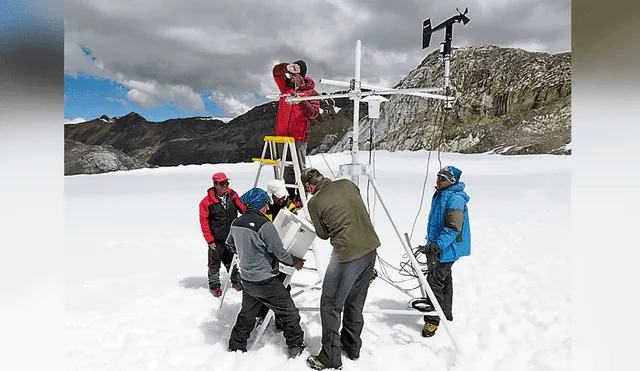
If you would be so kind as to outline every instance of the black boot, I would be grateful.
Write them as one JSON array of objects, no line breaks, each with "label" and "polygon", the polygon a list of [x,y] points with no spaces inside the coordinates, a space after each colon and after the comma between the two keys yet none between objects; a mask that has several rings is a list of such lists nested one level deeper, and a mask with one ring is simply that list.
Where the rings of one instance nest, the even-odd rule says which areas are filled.
[{"label": "black boot", "polygon": [[425,322],[425,324],[422,330],[421,335],[428,338],[433,336],[435,333],[438,327],[438,325],[433,324],[429,322]]},{"label": "black boot", "polygon": [[301,354],[304,350],[306,346],[303,342],[302,344],[297,345],[288,347],[288,357],[290,358],[294,358]]},{"label": "black boot", "polygon": [[372,275],[369,282],[369,286],[378,276],[378,274],[374,267],[372,274]]},{"label": "black boot", "polygon": [[317,356],[311,356],[307,358],[306,363],[309,367],[315,369],[315,370],[334,369],[341,370],[343,366],[341,366],[337,368],[331,367],[324,364],[319,360]]},{"label": "black boot", "polygon": [[346,348],[341,344],[340,348],[346,354],[349,359],[355,361],[358,359],[359,359],[359,352],[350,351],[350,350]]}]

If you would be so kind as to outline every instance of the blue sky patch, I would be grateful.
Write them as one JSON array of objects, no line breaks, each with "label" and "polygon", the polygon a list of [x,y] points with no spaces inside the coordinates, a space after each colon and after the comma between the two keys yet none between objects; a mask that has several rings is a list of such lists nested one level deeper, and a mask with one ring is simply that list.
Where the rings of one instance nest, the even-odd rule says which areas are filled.
[{"label": "blue sky patch", "polygon": [[[84,74],[80,74],[76,77],[65,74],[64,81],[65,100],[64,104],[65,114],[65,119],[70,120],[80,117],[90,120],[106,115],[111,118],[117,116],[123,116],[133,111],[136,112],[150,121],[163,121],[168,119],[198,116],[206,116],[221,117],[224,113],[217,105],[206,98],[211,95],[210,91],[201,94],[205,105],[206,112],[190,110],[171,104],[153,108],[143,108],[127,99],[128,88],[109,79],[97,78]],[[90,49],[82,48],[86,55],[95,59]]]}]

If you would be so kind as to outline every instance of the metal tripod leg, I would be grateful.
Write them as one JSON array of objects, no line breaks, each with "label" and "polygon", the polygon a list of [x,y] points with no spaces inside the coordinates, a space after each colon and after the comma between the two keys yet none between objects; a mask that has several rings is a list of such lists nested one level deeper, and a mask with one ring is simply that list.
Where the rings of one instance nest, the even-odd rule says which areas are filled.
[{"label": "metal tripod leg", "polygon": [[237,264],[238,260],[238,258],[236,254],[234,254],[233,257],[227,277],[225,280],[222,291],[222,294],[220,298],[220,301],[218,309],[222,307],[224,300],[227,291],[231,285],[231,274]]},{"label": "metal tripod leg", "polygon": [[380,194],[380,191],[377,183],[370,173],[369,169],[365,165],[365,174],[369,179],[380,202],[405,250],[416,273],[421,284],[421,288],[426,290],[428,296],[443,324],[453,343],[458,353],[462,356],[463,352],[457,340],[448,325],[449,322],[446,318],[441,307],[425,277],[413,253],[400,233],[399,229],[397,228],[383,199]]}]

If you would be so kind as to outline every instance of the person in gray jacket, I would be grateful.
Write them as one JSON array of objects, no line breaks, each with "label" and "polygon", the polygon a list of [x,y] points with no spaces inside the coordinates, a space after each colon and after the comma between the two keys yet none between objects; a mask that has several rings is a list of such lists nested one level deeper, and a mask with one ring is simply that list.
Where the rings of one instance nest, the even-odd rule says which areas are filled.
[{"label": "person in gray jacket", "polygon": [[242,196],[241,200],[247,207],[246,213],[233,222],[226,243],[229,249],[238,255],[240,276],[243,284],[242,305],[229,339],[229,351],[239,350],[246,352],[247,342],[255,325],[257,316],[263,305],[274,311],[275,316],[281,321],[290,359],[297,356],[305,349],[303,328],[301,328],[299,311],[279,277],[279,262],[300,270],[305,260],[292,256],[284,247],[275,227],[265,215],[269,197],[265,190],[253,188]]}]

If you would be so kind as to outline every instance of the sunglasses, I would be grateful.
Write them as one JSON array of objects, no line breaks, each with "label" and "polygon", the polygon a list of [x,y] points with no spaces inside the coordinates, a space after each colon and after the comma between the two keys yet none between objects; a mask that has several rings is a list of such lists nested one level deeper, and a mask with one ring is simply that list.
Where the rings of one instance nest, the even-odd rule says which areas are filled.
[{"label": "sunglasses", "polygon": [[442,174],[438,174],[437,176],[438,180],[443,181],[449,181],[453,183],[454,183],[454,180],[453,180],[446,175]]},{"label": "sunglasses", "polygon": [[223,181],[221,182],[217,182],[217,184],[223,187],[227,187],[229,185],[229,181]]}]

